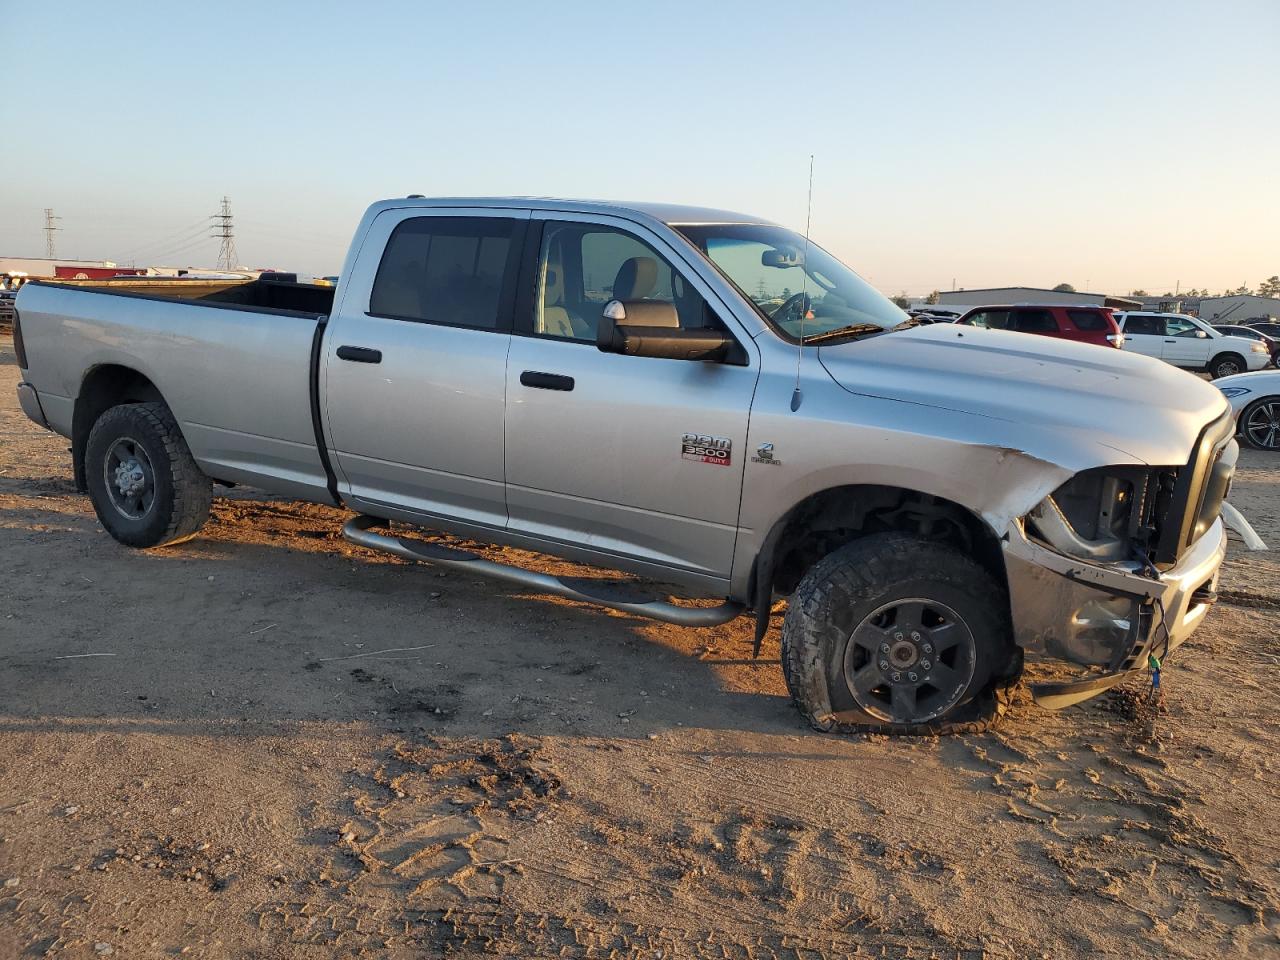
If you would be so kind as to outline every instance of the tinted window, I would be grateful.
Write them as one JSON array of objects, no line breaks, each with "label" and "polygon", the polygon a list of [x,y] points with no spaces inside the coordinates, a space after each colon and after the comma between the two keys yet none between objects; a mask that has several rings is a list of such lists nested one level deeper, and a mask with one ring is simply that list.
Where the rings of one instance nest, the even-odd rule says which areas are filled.
[{"label": "tinted window", "polygon": [[1164,334],[1164,323],[1162,318],[1150,316],[1128,315],[1125,320],[1124,327],[1125,335],[1155,335],[1160,336]]},{"label": "tinted window", "polygon": [[602,225],[546,222],[539,262],[539,283],[534,322],[535,333],[593,342],[604,305],[614,298],[625,302],[645,301],[672,304],[682,329],[719,325],[718,319],[713,319],[701,296],[651,246],[633,235]]},{"label": "tinted window", "polygon": [[1046,310],[1015,310],[1008,328],[1022,332],[1035,333],[1048,333],[1057,332],[1058,328],[1055,320],[1050,312]]},{"label": "tinted window", "polygon": [[1005,310],[997,311],[981,311],[973,314],[965,320],[966,324],[989,329],[1006,329],[1009,324],[1010,311]]},{"label": "tinted window", "polygon": [[1165,335],[1179,337],[1194,337],[1199,332],[1199,328],[1188,319],[1177,317],[1169,317],[1164,319],[1166,324]]},{"label": "tinted window", "polygon": [[1077,329],[1083,331],[1096,331],[1109,329],[1104,316],[1101,312],[1082,310],[1067,310],[1067,316]]},{"label": "tinted window", "polygon": [[504,282],[511,270],[510,263],[515,246],[513,239],[518,221],[498,218],[454,218],[420,217],[406,220],[396,227],[387,243],[372,289],[369,312],[376,315],[448,325],[493,329],[506,325],[500,311]]}]

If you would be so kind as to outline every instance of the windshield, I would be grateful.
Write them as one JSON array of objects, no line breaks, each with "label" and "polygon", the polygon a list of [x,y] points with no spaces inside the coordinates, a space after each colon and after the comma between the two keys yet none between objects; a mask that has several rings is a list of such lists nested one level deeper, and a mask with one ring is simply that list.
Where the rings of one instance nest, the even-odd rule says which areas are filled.
[{"label": "windshield", "polygon": [[777,331],[790,340],[820,338],[848,328],[851,335],[888,330],[908,321],[907,315],[845,265],[811,242],[807,251],[804,237],[778,226],[747,224],[712,224],[674,228],[695,244]]}]

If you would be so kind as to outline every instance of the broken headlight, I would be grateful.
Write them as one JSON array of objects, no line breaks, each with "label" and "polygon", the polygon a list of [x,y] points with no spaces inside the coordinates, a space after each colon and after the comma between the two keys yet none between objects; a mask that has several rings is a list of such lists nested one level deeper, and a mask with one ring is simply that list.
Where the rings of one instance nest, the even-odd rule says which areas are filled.
[{"label": "broken headlight", "polygon": [[1177,469],[1134,467],[1108,467],[1084,471],[1062,485],[1026,516],[1034,535],[1048,546],[1065,555],[1096,562],[1116,562],[1135,558],[1134,546],[1148,554],[1156,541],[1162,520],[1172,500]]}]

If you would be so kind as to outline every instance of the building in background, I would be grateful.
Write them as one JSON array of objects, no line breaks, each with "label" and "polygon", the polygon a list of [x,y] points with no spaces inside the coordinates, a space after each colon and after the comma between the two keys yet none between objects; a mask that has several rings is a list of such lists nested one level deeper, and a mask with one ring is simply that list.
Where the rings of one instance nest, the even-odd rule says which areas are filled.
[{"label": "building in background", "polygon": [[12,276],[24,276],[29,279],[104,279],[116,276],[135,276],[146,272],[141,268],[121,268],[111,261],[99,260],[92,261],[34,258],[10,258],[0,257],[0,274]]},{"label": "building in background", "polygon": [[1031,303],[1042,305],[1085,306],[1104,306],[1122,310],[1141,309],[1141,301],[1131,298],[1114,296],[1098,293],[1072,292],[1061,292],[1042,288],[1024,287],[1003,287],[940,292],[938,306],[974,306]]},{"label": "building in background", "polygon": [[1280,299],[1251,295],[1230,295],[1221,297],[1201,298],[1199,305],[1199,316],[1212,324],[1240,323],[1252,319],[1267,317],[1280,317]]}]

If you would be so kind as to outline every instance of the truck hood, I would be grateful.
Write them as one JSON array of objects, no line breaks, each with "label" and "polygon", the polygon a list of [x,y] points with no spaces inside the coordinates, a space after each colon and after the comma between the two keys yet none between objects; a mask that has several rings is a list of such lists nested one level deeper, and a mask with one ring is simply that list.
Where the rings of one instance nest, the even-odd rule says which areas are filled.
[{"label": "truck hood", "polygon": [[1016,423],[1020,433],[1066,432],[1120,452],[1150,465],[1171,465],[1185,462],[1201,429],[1229,409],[1226,400],[1213,385],[1160,360],[1119,350],[1028,334],[935,324],[838,344],[819,346],[818,360],[841,387],[853,394],[903,401]]}]

